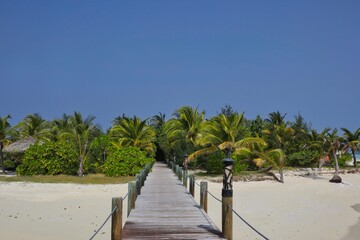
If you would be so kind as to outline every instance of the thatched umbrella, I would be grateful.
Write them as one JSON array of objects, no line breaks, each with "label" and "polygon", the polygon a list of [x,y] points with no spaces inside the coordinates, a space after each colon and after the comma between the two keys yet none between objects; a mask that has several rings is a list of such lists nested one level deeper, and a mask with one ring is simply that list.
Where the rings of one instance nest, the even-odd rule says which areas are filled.
[{"label": "thatched umbrella", "polygon": [[15,154],[23,153],[25,151],[32,145],[36,143],[37,139],[36,139],[33,137],[28,137],[21,140],[15,142],[3,148],[3,151],[4,153]]}]

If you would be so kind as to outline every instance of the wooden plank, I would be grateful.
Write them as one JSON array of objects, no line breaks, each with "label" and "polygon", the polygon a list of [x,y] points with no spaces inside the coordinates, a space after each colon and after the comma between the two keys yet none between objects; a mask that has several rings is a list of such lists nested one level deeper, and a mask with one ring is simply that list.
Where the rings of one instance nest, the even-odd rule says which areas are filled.
[{"label": "wooden plank", "polygon": [[165,164],[155,163],[152,171],[149,175],[144,186],[141,190],[141,195],[139,195],[136,201],[136,207],[130,213],[123,229],[123,234],[122,239],[216,239],[222,239],[220,231],[208,216],[205,211],[201,209],[179,180],[176,175],[170,171]]}]

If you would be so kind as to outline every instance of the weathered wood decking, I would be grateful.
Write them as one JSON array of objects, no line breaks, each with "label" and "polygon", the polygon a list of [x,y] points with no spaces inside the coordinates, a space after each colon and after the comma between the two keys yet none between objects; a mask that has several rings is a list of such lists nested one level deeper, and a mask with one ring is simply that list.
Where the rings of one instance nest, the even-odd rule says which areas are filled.
[{"label": "weathered wood decking", "polygon": [[161,163],[155,163],[152,171],[149,175],[141,192],[136,201],[135,208],[130,213],[123,229],[123,239],[221,239],[221,233],[209,217],[197,204],[192,197],[186,190],[181,183],[166,165]]}]

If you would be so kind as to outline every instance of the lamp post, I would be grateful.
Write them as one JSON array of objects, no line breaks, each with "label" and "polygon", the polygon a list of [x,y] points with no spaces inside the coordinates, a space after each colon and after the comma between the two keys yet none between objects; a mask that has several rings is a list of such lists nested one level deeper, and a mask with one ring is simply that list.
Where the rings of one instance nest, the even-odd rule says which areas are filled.
[{"label": "lamp post", "polygon": [[224,160],[223,158],[224,168],[223,182],[222,197],[222,229],[223,237],[229,240],[232,240],[233,224],[232,208],[233,202],[233,188],[232,184],[233,172],[233,166],[234,160],[230,158],[231,149],[226,149],[227,156]]}]

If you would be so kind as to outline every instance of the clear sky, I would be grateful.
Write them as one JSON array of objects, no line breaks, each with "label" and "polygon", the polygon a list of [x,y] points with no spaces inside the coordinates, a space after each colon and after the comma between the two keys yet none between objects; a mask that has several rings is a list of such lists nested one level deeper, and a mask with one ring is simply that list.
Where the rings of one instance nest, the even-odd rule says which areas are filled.
[{"label": "clear sky", "polygon": [[188,105],[206,110],[206,117],[212,117],[227,103],[251,120],[257,116],[267,117],[270,112],[277,111],[287,115],[286,120],[293,120],[295,115],[299,113],[316,129],[321,130],[325,127],[344,127],[354,130],[360,126],[360,1],[355,0],[339,1],[330,0],[318,1],[260,1],[256,0],[242,1],[177,1],[173,0],[153,1],[93,1],[1,0],[0,5],[0,116],[11,114],[13,118],[11,123],[15,124],[30,113],[38,113],[48,120],[61,117],[63,113],[71,114],[76,110],[85,115],[96,115],[96,121],[106,130],[114,118],[124,113],[129,116],[150,117],[160,112],[165,113],[168,118],[179,106]]}]

